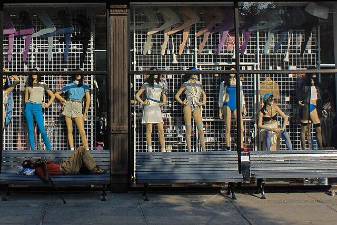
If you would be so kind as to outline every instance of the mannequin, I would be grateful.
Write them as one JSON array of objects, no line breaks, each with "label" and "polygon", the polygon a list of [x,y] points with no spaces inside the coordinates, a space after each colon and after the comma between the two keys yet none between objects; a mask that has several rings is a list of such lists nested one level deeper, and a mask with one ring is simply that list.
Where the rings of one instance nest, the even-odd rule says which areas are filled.
[{"label": "mannequin", "polygon": [[[136,100],[143,106],[143,112],[142,123],[146,125],[146,137],[148,152],[153,152],[152,145],[152,136],[153,124],[157,124],[160,144],[161,148],[161,153],[166,151],[165,147],[164,128],[163,118],[162,116],[161,107],[167,104],[167,98],[165,92],[164,86],[160,81],[160,76],[152,74],[146,79],[146,81],[141,88],[135,95]],[[143,101],[140,96],[145,92],[145,101]]]},{"label": "mannequin", "polygon": [[[203,129],[202,114],[202,106],[206,105],[206,95],[203,89],[200,81],[198,81],[198,77],[196,74],[192,74],[187,81],[183,83],[183,84],[178,91],[175,96],[176,101],[178,101],[182,106],[183,104],[184,120],[186,128],[186,136],[187,148],[190,153],[191,151],[191,140],[192,126],[191,121],[192,115],[195,121],[198,130],[198,134],[200,138],[200,142],[202,149],[202,151],[206,151],[204,133]],[[183,91],[186,97],[183,102],[180,97]],[[191,71],[197,71],[197,68],[192,68]]]},{"label": "mannequin", "polygon": [[206,9],[205,20],[206,26],[196,33],[196,37],[201,37],[199,36],[203,35],[203,39],[198,48],[198,53],[201,54],[208,41],[209,37],[217,23],[222,23],[224,19],[224,13],[222,9],[214,8],[208,8]]},{"label": "mannequin", "polygon": [[[220,85],[219,96],[219,100],[218,104],[219,108],[219,115],[220,119],[224,119],[224,121],[226,125],[226,136],[225,134],[226,140],[226,149],[229,150],[231,145],[231,138],[230,131],[231,133],[232,114],[236,120],[237,116],[237,112],[236,93],[236,81],[235,74],[230,74],[226,81],[223,81]],[[242,89],[240,92],[240,100],[241,98],[240,105],[241,111],[245,116],[247,112],[246,110],[245,99]],[[244,129],[242,117],[242,113],[241,116],[241,146],[243,146],[243,139]],[[240,81],[240,84],[242,87],[241,83]]]},{"label": "mannequin", "polygon": [[169,37],[168,33],[171,29],[171,27],[181,22],[180,18],[179,17],[174,11],[173,9],[169,8],[159,8],[158,11],[162,16],[164,20],[164,24],[157,28],[153,28],[153,29],[147,32],[147,36],[152,35],[161,31],[164,30],[164,41],[161,47],[161,54],[164,55],[166,50],[167,44],[168,46]]},{"label": "mannequin", "polygon": [[[9,78],[5,77],[3,77],[3,118],[3,122],[2,125],[4,129],[6,124],[7,125],[8,125],[7,123],[8,105],[10,96],[18,83],[20,83],[20,79],[15,75],[14,75],[11,77],[13,81],[12,84],[9,84],[8,81]],[[3,69],[4,72],[8,72],[8,70],[7,69]]]},{"label": "mannequin", "polygon": [[[72,76],[72,82],[63,87],[62,90],[55,93],[55,97],[60,101],[63,106],[63,110],[62,114],[66,117],[65,118],[67,129],[68,137],[68,141],[71,151],[74,151],[75,147],[74,145],[73,128],[73,120],[74,120],[79,131],[82,142],[85,149],[89,151],[89,148],[85,130],[84,127],[84,122],[87,121],[88,113],[90,106],[91,97],[90,92],[90,88],[88,84],[83,83],[84,77],[78,74]],[[85,97],[85,109],[83,114],[82,112],[83,109],[82,102]],[[67,94],[67,99],[63,98],[60,94]]]},{"label": "mannequin", "polygon": [[197,23],[200,19],[198,13],[189,7],[183,7],[180,11],[181,14],[183,18],[183,24],[178,27],[176,27],[171,30],[167,33],[167,35],[171,35],[183,30],[183,38],[182,42],[179,47],[179,55],[182,55],[183,52],[187,43],[191,27],[192,27],[192,25]]},{"label": "mannequin", "polygon": [[310,129],[310,123],[312,122],[314,127],[316,131],[316,135],[319,147],[322,148],[322,136],[321,129],[320,120],[317,109],[317,104],[320,99],[320,91],[317,85],[317,78],[316,74],[307,74],[304,78],[302,88],[301,87],[302,92],[300,94],[298,103],[301,108],[301,145],[302,149],[306,149],[307,142],[309,142],[309,149],[310,147],[310,137],[311,135],[309,131]]},{"label": "mannequin", "polygon": [[[262,140],[263,145],[263,149],[269,151],[273,151],[272,146],[276,144],[277,140],[277,135],[281,135],[281,137],[285,140],[288,150],[292,150],[292,144],[289,136],[286,131],[286,127],[288,124],[288,116],[284,114],[284,113],[274,102],[274,98],[273,94],[265,94],[263,97],[263,106],[260,111],[259,115],[258,126],[261,131]],[[277,115],[279,115],[283,118],[284,122],[283,121],[283,126],[280,130],[277,120]],[[278,149],[273,149],[276,150]]]},{"label": "mannequin", "polygon": [[[54,94],[48,87],[45,83],[41,82],[41,77],[38,75],[29,75],[26,85],[25,90],[25,116],[28,128],[28,132],[30,147],[33,152],[35,149],[35,141],[34,126],[34,122],[36,122],[43,139],[44,143],[46,147],[47,151],[51,151],[52,147],[44,125],[43,108],[49,108],[53,102],[55,98]],[[43,99],[46,91],[50,98],[48,103],[44,103]],[[31,71],[37,71],[35,68]]]},{"label": "mannequin", "polygon": [[[156,12],[157,11],[153,8],[144,7],[142,10],[147,19],[147,23],[141,25],[141,27],[137,27],[134,29],[148,29],[148,31],[150,31],[157,27],[159,19],[158,18]],[[151,50],[153,45],[152,38],[153,34],[147,34],[147,38],[145,44],[144,43],[143,55],[145,55]]]}]

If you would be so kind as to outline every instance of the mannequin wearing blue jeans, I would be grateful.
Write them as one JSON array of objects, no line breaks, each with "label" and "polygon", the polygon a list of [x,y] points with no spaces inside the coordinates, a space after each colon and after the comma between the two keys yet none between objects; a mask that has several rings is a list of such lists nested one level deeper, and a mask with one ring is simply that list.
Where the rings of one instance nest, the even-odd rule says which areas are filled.
[{"label": "mannequin wearing blue jeans", "polygon": [[[28,129],[29,142],[31,150],[34,151],[35,149],[34,121],[36,121],[39,130],[42,136],[44,142],[46,146],[47,151],[51,151],[52,147],[45,128],[44,123],[44,118],[42,108],[47,108],[51,105],[54,100],[55,96],[52,91],[49,90],[46,84],[40,81],[40,77],[37,75],[30,75],[28,78],[25,90],[25,108],[24,112]],[[50,98],[48,104],[43,102],[44,93],[47,92]]]}]

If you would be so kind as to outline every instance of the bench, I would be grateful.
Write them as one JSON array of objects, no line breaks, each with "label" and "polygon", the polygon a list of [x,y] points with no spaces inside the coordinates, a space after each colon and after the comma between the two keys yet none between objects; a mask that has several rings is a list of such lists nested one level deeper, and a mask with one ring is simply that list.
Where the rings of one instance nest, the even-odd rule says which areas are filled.
[{"label": "bench", "polygon": [[[11,185],[26,185],[31,187],[46,186],[51,186],[51,184],[44,183],[35,175],[32,176],[18,175],[18,168],[25,159],[34,159],[42,158],[56,162],[60,162],[68,158],[72,155],[73,151],[64,151],[42,152],[20,151],[3,151],[2,156],[2,164],[0,176],[0,184],[6,187],[6,194],[1,198],[6,201],[9,194],[9,189]],[[56,187],[68,187],[89,186],[94,185],[102,187],[101,201],[106,201],[106,194],[105,192],[107,187],[110,183],[110,177],[109,173],[110,169],[110,152],[107,150],[102,151],[91,151],[92,156],[95,158],[97,165],[108,172],[107,174],[99,175],[89,174],[54,176],[53,175],[52,180]]]},{"label": "bench", "polygon": [[261,193],[261,199],[265,199],[264,184],[264,179],[289,179],[322,178],[337,178],[337,150],[327,150],[305,151],[300,150],[298,151],[278,151],[274,152],[256,151],[250,153],[250,167],[251,175],[257,179],[257,183],[258,189],[257,193]]},{"label": "bench", "polygon": [[136,153],[135,180],[137,184],[144,184],[144,192],[145,200],[148,200],[147,193],[148,186],[152,184],[159,184],[163,185],[180,184],[203,183],[229,183],[228,194],[231,194],[233,199],[235,199],[234,184],[243,181],[242,175],[238,171],[238,156],[237,152],[231,151],[214,151],[212,152],[166,152]]}]

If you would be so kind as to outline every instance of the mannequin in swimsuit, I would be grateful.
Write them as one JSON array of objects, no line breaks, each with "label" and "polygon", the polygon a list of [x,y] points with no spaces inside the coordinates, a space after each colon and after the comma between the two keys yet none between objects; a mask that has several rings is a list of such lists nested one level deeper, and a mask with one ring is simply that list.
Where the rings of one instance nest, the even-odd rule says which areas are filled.
[{"label": "mannequin in swimsuit", "polygon": [[[298,103],[300,106],[302,111],[301,128],[301,145],[302,149],[306,149],[306,144],[310,139],[310,133],[308,132],[309,128],[310,122],[312,122],[316,130],[316,135],[319,147],[322,148],[322,136],[321,131],[320,120],[317,109],[317,103],[320,98],[320,92],[317,86],[317,78],[316,74],[309,74],[305,76],[304,85],[301,93],[304,94],[300,98]],[[310,147],[310,142],[309,145]]]},{"label": "mannequin in swimsuit", "polygon": [[[190,153],[191,151],[191,139],[192,127],[191,120],[193,115],[194,120],[195,120],[202,149],[204,151],[206,150],[205,143],[202,118],[202,106],[206,105],[206,95],[203,89],[200,81],[198,81],[198,75],[192,74],[186,83],[185,81],[178,91],[175,96],[176,101],[178,101],[184,107],[183,112],[184,110],[184,118],[186,129],[186,136],[187,148]],[[184,91],[186,98],[183,102],[180,97]],[[191,71],[197,71],[197,68],[192,68]]]},{"label": "mannequin in swimsuit", "polygon": [[[142,123],[146,125],[146,139],[148,148],[148,152],[152,152],[152,134],[153,124],[157,124],[159,137],[159,141],[161,146],[161,152],[165,152],[164,124],[161,109],[161,107],[167,103],[167,98],[165,92],[165,88],[163,84],[160,80],[160,76],[151,74],[146,80],[146,81],[141,88],[135,95],[136,100],[143,106],[143,114]],[[143,101],[140,96],[145,92],[145,101]]]},{"label": "mannequin in swimsuit", "polygon": [[[270,151],[273,144],[276,144],[277,140],[276,134],[281,134],[281,137],[285,140],[288,150],[292,150],[292,144],[289,136],[286,131],[286,127],[288,124],[288,117],[274,102],[274,98],[272,94],[264,94],[263,101],[264,105],[260,111],[259,116],[258,126],[261,130],[262,138],[264,144],[263,147],[265,150]],[[284,119],[283,127],[280,129],[277,120],[277,115],[279,115]]]},{"label": "mannequin in swimsuit", "polygon": [[[231,123],[232,115],[236,118],[237,118],[237,114],[236,93],[236,81],[235,74],[230,74],[226,81],[224,81],[220,84],[219,99],[219,115],[220,119],[224,119],[224,121],[226,125],[226,149],[230,150],[231,142],[231,134],[230,136],[231,128]],[[240,108],[241,106],[241,111],[245,116],[247,112],[246,110],[244,97],[242,89],[241,91],[241,101]],[[243,146],[243,138],[244,128],[242,118],[242,113],[241,116],[241,146]]]}]

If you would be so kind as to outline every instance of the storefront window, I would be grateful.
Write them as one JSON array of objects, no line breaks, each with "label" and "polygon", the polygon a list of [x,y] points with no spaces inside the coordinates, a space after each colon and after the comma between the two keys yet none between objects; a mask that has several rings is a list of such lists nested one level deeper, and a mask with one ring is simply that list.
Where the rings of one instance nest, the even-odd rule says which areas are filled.
[{"label": "storefront window", "polygon": [[[52,10],[49,4],[5,4],[3,20],[3,59],[5,72],[12,72],[18,76],[4,75],[4,83],[5,89],[16,84],[13,90],[4,93],[4,126],[3,141],[5,150],[72,150],[80,145],[91,150],[104,148],[104,136],[107,113],[105,93],[106,64],[98,64],[96,58],[105,61],[106,41],[106,18],[106,8],[104,4],[53,4]],[[36,71],[42,93],[35,91],[35,86],[31,84],[36,76]],[[43,109],[40,114],[36,114],[33,108],[41,106]],[[74,90],[72,86],[77,79],[80,83]],[[104,71],[99,75],[96,71]]]}]

